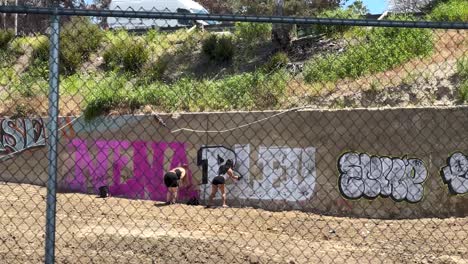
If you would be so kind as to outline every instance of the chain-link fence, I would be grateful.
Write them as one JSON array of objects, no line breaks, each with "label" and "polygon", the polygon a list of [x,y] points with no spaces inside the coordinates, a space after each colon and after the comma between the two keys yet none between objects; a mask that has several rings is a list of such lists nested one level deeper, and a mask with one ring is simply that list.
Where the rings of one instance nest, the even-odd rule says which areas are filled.
[{"label": "chain-link fence", "polygon": [[[11,263],[101,263],[464,263],[468,261],[467,232],[468,194],[468,9],[466,1],[450,0],[437,4],[417,15],[388,13],[369,17],[360,6],[332,9],[333,3],[305,7],[289,4],[280,12],[267,5],[230,5],[217,1],[202,1],[212,9],[242,15],[210,15],[204,7],[194,2],[172,1],[164,6],[136,7],[123,2],[109,3],[105,8],[76,9],[0,6],[0,58],[0,196],[0,263]],[[309,17],[253,16],[272,13],[288,15],[300,14]]]}]

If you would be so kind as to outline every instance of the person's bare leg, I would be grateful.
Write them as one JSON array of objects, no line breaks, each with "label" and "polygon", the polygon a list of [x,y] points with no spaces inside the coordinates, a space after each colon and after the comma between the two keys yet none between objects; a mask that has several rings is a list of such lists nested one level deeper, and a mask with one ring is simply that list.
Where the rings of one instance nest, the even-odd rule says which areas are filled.
[{"label": "person's bare leg", "polygon": [[223,207],[227,207],[226,200],[225,186],[226,185],[223,184],[219,185],[219,188],[221,192],[222,197]]},{"label": "person's bare leg", "polygon": [[166,203],[170,203],[171,199],[172,193],[170,189],[170,186],[167,191],[166,199]]},{"label": "person's bare leg", "polygon": [[217,192],[218,188],[218,186],[216,185],[212,185],[212,191],[209,197],[209,200],[207,205],[208,207],[212,205],[213,198],[214,198]]},{"label": "person's bare leg", "polygon": [[173,195],[172,199],[173,197],[172,203],[173,203],[175,204],[177,200],[178,192],[178,187],[174,187],[173,190]]}]

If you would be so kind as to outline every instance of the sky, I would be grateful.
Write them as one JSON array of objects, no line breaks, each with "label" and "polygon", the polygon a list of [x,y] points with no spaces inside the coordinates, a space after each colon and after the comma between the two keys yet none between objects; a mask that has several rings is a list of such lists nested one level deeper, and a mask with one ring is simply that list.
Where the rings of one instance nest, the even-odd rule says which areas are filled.
[{"label": "sky", "polygon": [[[367,7],[370,11],[368,11],[372,14],[379,14],[383,13],[386,9],[388,5],[387,0],[363,0],[363,2]],[[349,1],[348,2],[346,5],[349,5],[353,3],[355,1],[353,0]]]}]

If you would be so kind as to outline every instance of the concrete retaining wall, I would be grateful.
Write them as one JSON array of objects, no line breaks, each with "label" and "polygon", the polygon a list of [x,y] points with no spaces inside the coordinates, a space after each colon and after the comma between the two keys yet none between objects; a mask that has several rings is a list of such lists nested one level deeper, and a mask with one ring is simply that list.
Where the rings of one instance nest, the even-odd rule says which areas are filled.
[{"label": "concrete retaining wall", "polygon": [[[267,117],[279,112],[205,113],[182,114],[178,116],[161,115],[169,128],[164,127],[152,116],[128,116],[101,118],[89,123],[69,117],[60,119],[63,126],[72,121],[72,125],[66,126],[61,130],[59,172],[59,186],[62,191],[97,193],[97,187],[109,184],[111,194],[128,198],[164,200],[165,188],[162,183],[163,172],[173,166],[189,162],[192,185],[181,189],[181,198],[187,199],[193,196],[205,198],[210,186],[202,183],[204,163],[208,180],[214,177],[220,164],[228,158],[236,159],[236,171],[245,178],[237,183],[228,182],[230,204],[273,210],[288,210],[295,209],[332,215],[380,218],[404,218],[466,216],[468,212],[468,129],[468,107],[452,108],[432,108],[328,111],[308,110],[284,113],[261,122],[228,131],[208,133],[187,130],[171,132],[179,128],[189,128],[193,130],[224,130]],[[42,140],[47,137],[44,125],[47,120],[17,120],[1,119],[2,139],[0,145],[0,178],[4,181],[45,185],[47,174],[47,154]]]}]

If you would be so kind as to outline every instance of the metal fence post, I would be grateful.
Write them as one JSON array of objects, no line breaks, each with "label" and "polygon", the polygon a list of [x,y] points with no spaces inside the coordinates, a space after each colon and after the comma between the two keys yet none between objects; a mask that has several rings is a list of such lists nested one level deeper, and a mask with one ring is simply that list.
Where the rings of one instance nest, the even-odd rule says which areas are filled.
[{"label": "metal fence post", "polygon": [[51,16],[50,54],[49,61],[49,114],[48,135],[48,139],[47,143],[48,147],[48,156],[49,164],[48,171],[47,194],[46,225],[46,230],[45,263],[48,264],[54,263],[55,249],[55,228],[56,206],[57,157],[58,131],[58,117],[59,95],[59,32],[60,34],[59,16],[55,14]]}]

